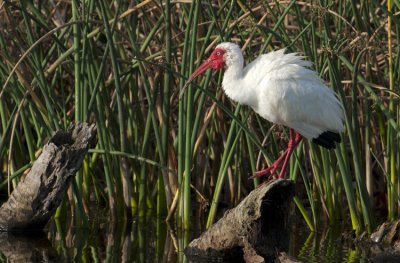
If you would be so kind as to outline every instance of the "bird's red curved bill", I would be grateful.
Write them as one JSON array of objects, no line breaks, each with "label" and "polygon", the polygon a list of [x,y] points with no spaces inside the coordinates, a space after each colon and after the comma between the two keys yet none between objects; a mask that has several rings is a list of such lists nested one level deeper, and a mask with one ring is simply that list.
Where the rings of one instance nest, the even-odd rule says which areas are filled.
[{"label": "bird's red curved bill", "polygon": [[198,76],[208,69],[212,67],[212,61],[209,59],[208,59],[202,63],[192,74],[188,79],[183,87],[179,96],[179,99],[181,99],[188,85]]}]

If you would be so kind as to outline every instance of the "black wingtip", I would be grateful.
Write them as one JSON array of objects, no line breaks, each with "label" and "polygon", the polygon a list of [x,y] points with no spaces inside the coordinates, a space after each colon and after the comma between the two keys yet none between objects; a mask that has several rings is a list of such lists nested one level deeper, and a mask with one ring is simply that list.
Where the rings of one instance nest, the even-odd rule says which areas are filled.
[{"label": "black wingtip", "polygon": [[339,133],[330,131],[325,131],[316,138],[313,138],[312,141],[314,143],[322,146],[328,149],[332,149],[336,148],[336,143],[340,143],[341,142],[341,138]]}]

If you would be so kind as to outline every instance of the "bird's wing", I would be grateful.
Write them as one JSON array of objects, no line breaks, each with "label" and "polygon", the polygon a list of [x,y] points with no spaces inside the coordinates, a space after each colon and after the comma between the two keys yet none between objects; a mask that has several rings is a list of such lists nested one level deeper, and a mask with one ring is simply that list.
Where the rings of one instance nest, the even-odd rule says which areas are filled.
[{"label": "bird's wing", "polygon": [[304,56],[300,56],[296,53],[285,54],[285,49],[281,49],[279,50],[270,52],[262,55],[257,58],[247,65],[244,69],[244,74],[246,79],[251,79],[251,82],[257,85],[257,83],[261,82],[265,76],[269,74],[270,72],[279,71],[288,65],[297,65],[303,67],[311,67],[312,63],[309,61],[303,60]]},{"label": "bird's wing", "polygon": [[245,70],[245,78],[250,81],[256,90],[256,94],[259,94],[256,104],[252,106],[261,116],[273,122],[285,125],[296,130],[305,137],[310,139],[316,137],[324,131],[342,132],[343,128],[343,109],[341,104],[332,90],[328,88],[315,71],[310,70],[311,62],[306,61],[301,57],[294,53],[284,54],[284,50],[279,50],[267,54],[260,57],[248,65]]}]

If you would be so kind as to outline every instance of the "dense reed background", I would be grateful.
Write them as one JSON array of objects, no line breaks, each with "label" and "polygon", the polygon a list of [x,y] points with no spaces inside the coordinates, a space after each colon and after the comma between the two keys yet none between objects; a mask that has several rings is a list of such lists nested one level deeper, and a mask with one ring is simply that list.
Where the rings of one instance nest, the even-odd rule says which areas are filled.
[{"label": "dense reed background", "polygon": [[258,180],[248,180],[249,176],[276,158],[287,143],[288,130],[263,120],[248,108],[236,105],[224,96],[220,88],[223,72],[209,73],[195,81],[182,100],[178,100],[179,92],[188,76],[220,41],[232,41],[241,45],[247,62],[263,53],[284,47],[305,56],[344,103],[346,112],[346,131],[342,134],[343,142],[335,151],[328,151],[304,141],[292,158],[289,177],[298,182],[295,204],[311,230],[324,223],[334,225],[350,216],[353,229],[357,232],[372,230],[380,216],[389,219],[397,218],[399,206],[399,111],[398,98],[400,61],[399,50],[399,1],[356,1],[350,0],[301,2],[295,1],[92,1],[23,1],[0,1],[0,153],[1,191],[6,195],[18,182],[35,159],[42,146],[55,130],[64,128],[76,121],[96,122],[98,130],[98,146],[91,151],[58,212],[57,217],[71,210],[76,216],[76,225],[85,225],[93,203],[107,207],[112,218],[153,214],[174,219],[186,229],[191,227],[190,217],[201,217],[210,225],[217,217],[218,205],[233,206],[258,184]]}]

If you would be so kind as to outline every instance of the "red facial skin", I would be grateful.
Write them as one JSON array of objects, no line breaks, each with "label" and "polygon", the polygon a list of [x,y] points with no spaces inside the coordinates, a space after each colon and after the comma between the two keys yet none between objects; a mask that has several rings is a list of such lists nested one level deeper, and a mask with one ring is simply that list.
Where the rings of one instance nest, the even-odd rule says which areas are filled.
[{"label": "red facial skin", "polygon": [[224,67],[225,65],[224,59],[224,55],[226,52],[224,49],[216,48],[212,53],[209,58],[202,63],[192,74],[188,79],[181,91],[180,95],[180,99],[181,98],[186,88],[190,83],[195,78],[201,74],[208,69],[220,69]]},{"label": "red facial skin", "polygon": [[225,51],[226,50],[217,48],[213,51],[208,60],[211,60],[212,63],[211,68],[216,69],[220,69],[224,67],[225,66],[224,57]]},{"label": "red facial skin", "polygon": [[202,63],[192,74],[187,81],[190,82],[199,75],[201,74],[208,69],[212,68],[213,69],[220,69],[224,67],[225,65],[224,58],[225,50],[217,48],[212,53],[209,58]]}]

